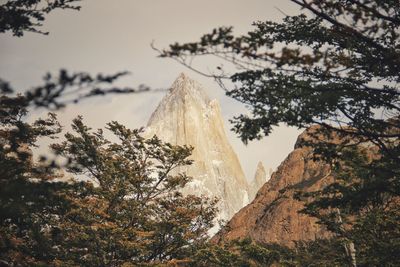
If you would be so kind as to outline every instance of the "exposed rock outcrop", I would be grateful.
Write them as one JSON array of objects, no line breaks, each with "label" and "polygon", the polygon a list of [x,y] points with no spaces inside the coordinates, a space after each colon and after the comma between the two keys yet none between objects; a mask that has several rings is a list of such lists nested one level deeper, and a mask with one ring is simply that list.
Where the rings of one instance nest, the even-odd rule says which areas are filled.
[{"label": "exposed rock outcrop", "polygon": [[272,242],[290,246],[294,245],[294,242],[301,240],[305,241],[320,238],[328,237],[329,235],[325,228],[317,224],[315,219],[303,214],[297,212],[303,208],[304,203],[298,201],[293,198],[294,193],[299,190],[306,191],[314,191],[322,188],[332,182],[330,167],[326,164],[312,160],[311,148],[298,146],[299,140],[304,139],[308,139],[308,132],[313,129],[303,132],[299,138],[295,148],[281,164],[268,182],[264,184],[257,194],[255,199],[248,205],[239,211],[230,221],[225,228],[220,231],[214,238],[215,241],[227,241],[242,238],[249,237],[256,241],[263,242]]},{"label": "exposed rock outcrop", "polygon": [[219,198],[220,219],[228,220],[239,210],[249,202],[248,193],[248,185],[237,156],[229,143],[225,133],[219,104],[217,100],[210,100],[201,85],[182,73],[176,80],[151,117],[146,130],[149,135],[156,135],[165,141],[178,145],[190,145],[195,148],[191,157],[194,161],[193,165],[178,171],[184,171],[194,179],[184,188],[183,192],[187,194],[203,195]]}]

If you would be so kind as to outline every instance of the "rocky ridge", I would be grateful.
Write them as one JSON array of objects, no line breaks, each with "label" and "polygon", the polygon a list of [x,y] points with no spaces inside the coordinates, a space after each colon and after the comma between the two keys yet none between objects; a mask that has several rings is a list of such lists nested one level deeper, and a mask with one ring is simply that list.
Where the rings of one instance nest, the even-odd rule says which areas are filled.
[{"label": "rocky ridge", "polygon": [[300,141],[310,139],[309,133],[314,129],[309,129],[300,135],[294,149],[281,164],[276,171],[272,175],[269,181],[263,185],[252,202],[237,213],[233,217],[228,223],[213,239],[215,242],[228,241],[249,237],[254,240],[263,243],[276,243],[288,246],[293,246],[296,241],[306,241],[321,238],[329,237],[329,232],[322,226],[316,223],[316,219],[297,212],[304,208],[304,203],[293,198],[296,191],[313,191],[321,189],[333,181],[330,167],[326,164],[312,159],[312,151],[310,147],[302,147],[299,145]]}]

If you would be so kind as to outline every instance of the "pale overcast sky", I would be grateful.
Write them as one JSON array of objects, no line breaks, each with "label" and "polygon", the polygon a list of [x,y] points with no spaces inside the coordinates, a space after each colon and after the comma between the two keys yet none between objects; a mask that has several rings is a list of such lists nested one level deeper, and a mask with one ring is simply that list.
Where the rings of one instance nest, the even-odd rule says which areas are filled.
[{"label": "pale overcast sky", "polygon": [[[10,81],[15,88],[27,89],[40,83],[43,76],[48,71],[56,73],[61,67],[73,71],[86,71],[94,74],[100,72],[109,74],[125,70],[132,72],[132,76],[122,79],[119,85],[125,86],[135,86],[145,84],[155,88],[168,88],[180,72],[184,72],[204,85],[208,89],[207,93],[220,101],[225,122],[225,126],[229,139],[240,159],[247,178],[252,180],[258,161],[262,161],[266,169],[275,169],[293,148],[299,131],[285,127],[279,127],[268,137],[260,141],[255,141],[246,146],[229,130],[232,126],[227,121],[244,108],[239,103],[225,96],[223,90],[212,80],[194,73],[170,59],[160,59],[150,47],[150,43],[154,40],[157,46],[161,48],[175,42],[196,41],[203,34],[218,26],[234,26],[235,33],[242,33],[251,29],[251,22],[259,20],[272,20],[279,21],[283,16],[282,12],[291,15],[298,14],[298,8],[286,0],[206,0],[200,1],[184,0],[83,0],[81,11],[58,11],[50,14],[44,24],[43,30],[51,32],[49,36],[30,33],[21,38],[13,37],[9,34],[0,34],[0,74],[3,79]],[[149,93],[149,94],[117,96],[98,98],[69,107],[59,114],[60,119],[65,126],[78,114],[82,114],[89,125],[95,128],[103,127],[106,122],[117,120],[132,128],[145,126],[150,115],[162,97],[164,93]]]}]

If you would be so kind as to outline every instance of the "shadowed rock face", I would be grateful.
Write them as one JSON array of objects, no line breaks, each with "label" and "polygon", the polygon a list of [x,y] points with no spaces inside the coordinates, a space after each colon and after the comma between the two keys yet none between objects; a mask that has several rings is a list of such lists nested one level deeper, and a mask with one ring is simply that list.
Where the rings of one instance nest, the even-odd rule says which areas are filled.
[{"label": "shadowed rock face", "polygon": [[[302,202],[293,199],[294,192],[299,190],[306,191],[314,191],[322,188],[332,182],[332,178],[329,166],[320,162],[312,161],[311,149],[306,147],[300,147],[296,144],[295,148],[281,164],[268,182],[263,185],[252,202],[237,213],[229,222],[226,227],[217,234],[213,239],[215,241],[228,241],[240,238],[249,237],[256,241],[263,242],[272,242],[284,245],[293,246],[294,242],[300,240],[304,241],[327,237],[330,235],[325,228],[317,224],[315,219],[303,214],[297,212],[304,207]],[[306,130],[298,139],[308,138]]]},{"label": "shadowed rock face", "polygon": [[211,197],[218,197],[220,201],[218,206],[220,210],[219,218],[228,220],[240,209],[248,203],[248,185],[238,159],[227,139],[224,128],[219,103],[215,100],[210,100],[200,84],[189,78],[185,74],[181,74],[176,80],[169,91],[150,118],[146,131],[150,135],[156,135],[166,142],[178,145],[190,145],[195,147],[191,158],[195,163],[187,168],[182,168],[178,171],[184,171],[194,179],[183,190],[185,194],[205,195]]}]

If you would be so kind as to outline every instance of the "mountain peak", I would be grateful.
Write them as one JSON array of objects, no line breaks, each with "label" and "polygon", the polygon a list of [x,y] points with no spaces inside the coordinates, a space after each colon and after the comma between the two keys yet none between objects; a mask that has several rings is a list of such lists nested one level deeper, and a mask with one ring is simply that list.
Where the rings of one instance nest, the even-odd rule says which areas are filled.
[{"label": "mountain peak", "polygon": [[215,106],[206,93],[204,88],[201,84],[194,80],[184,73],[180,73],[173,83],[168,92],[161,101],[156,110],[152,115],[148,123],[148,126],[155,123],[155,121],[160,121],[164,120],[164,116],[175,110],[185,110],[190,107],[193,108],[197,108],[197,112],[202,113],[204,112],[203,108],[207,110],[211,107]]},{"label": "mountain peak", "polygon": [[149,136],[156,135],[166,142],[177,145],[189,145],[194,147],[191,158],[195,162],[183,170],[194,179],[181,191],[185,194],[203,195],[220,199],[218,206],[220,219],[228,220],[248,202],[248,185],[236,154],[230,144],[225,132],[220,108],[217,100],[210,101],[203,86],[182,72],[173,83],[170,90],[162,100],[150,119],[146,130]]},{"label": "mountain peak", "polygon": [[263,164],[260,160],[257,165],[256,171],[264,171],[265,173],[265,169]]},{"label": "mountain peak", "polygon": [[250,199],[252,200],[256,195],[259,189],[263,186],[267,179],[267,177],[265,169],[263,164],[260,160],[257,165],[255,175],[250,185]]},{"label": "mountain peak", "polygon": [[205,92],[205,90],[201,84],[191,78],[186,74],[182,72],[175,80],[171,86],[167,94],[163,98],[155,111],[152,115],[148,123],[148,127],[152,124],[156,124],[157,121],[163,121],[166,115],[177,110],[185,110],[190,107],[193,108],[198,108],[197,112],[202,112],[201,109],[208,109],[212,102]]},{"label": "mountain peak", "polygon": [[182,72],[173,83],[170,89],[169,95],[172,96],[179,97],[190,96],[196,98],[197,100],[201,100],[207,104],[211,101],[210,100],[206,93],[204,88],[201,84],[194,80],[186,74]]},{"label": "mountain peak", "polygon": [[177,88],[173,86],[176,84],[177,85],[180,85],[184,87],[189,83],[191,83],[196,82],[191,78],[186,74],[187,73],[181,72],[176,79],[173,84],[171,89]]},{"label": "mountain peak", "polygon": [[181,72],[178,76],[178,79],[190,79],[190,78],[185,72]]},{"label": "mountain peak", "polygon": [[258,188],[257,187],[257,191],[266,181],[266,173],[265,168],[262,162],[260,160],[257,165],[256,171],[254,179],[254,181]]}]

